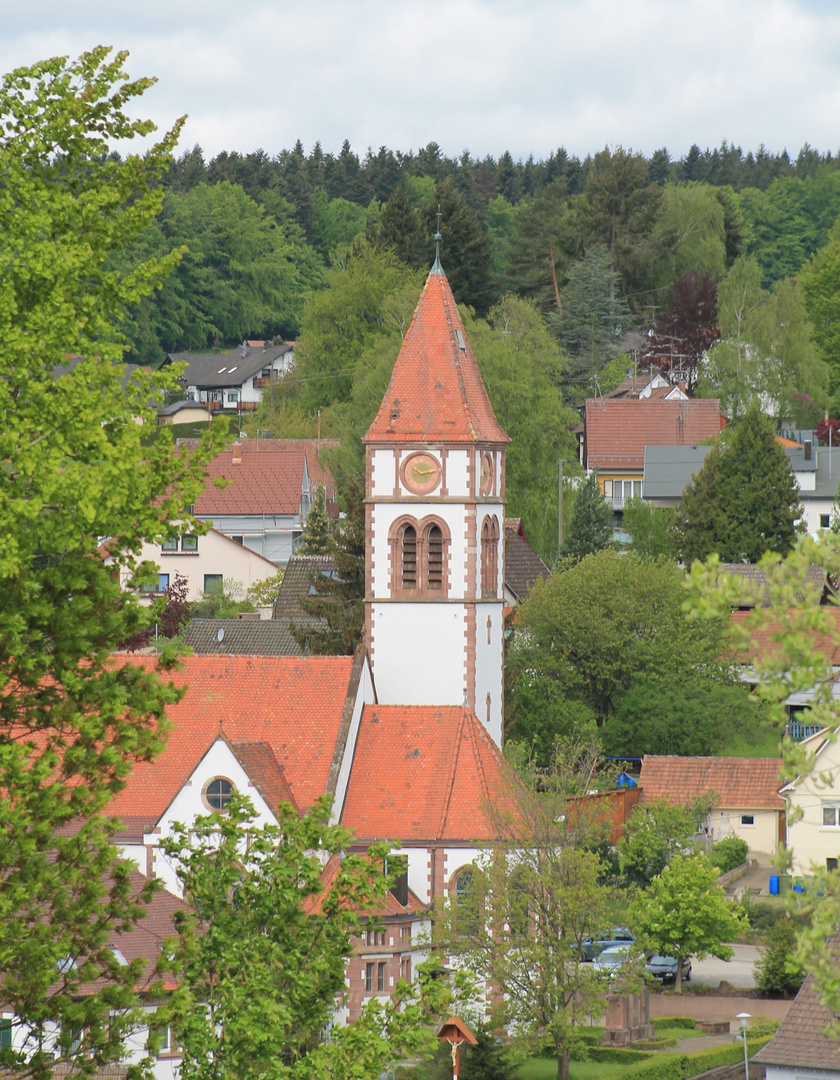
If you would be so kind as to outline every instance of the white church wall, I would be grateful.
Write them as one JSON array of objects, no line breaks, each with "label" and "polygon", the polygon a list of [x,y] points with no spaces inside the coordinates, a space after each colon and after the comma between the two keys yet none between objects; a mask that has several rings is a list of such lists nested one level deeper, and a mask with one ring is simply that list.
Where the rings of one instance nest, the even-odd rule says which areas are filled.
[{"label": "white church wall", "polygon": [[445,468],[446,486],[449,497],[459,497],[464,498],[469,495],[469,457],[470,451],[448,450]]},{"label": "white church wall", "polygon": [[179,822],[186,824],[194,821],[196,817],[212,812],[204,794],[207,784],[214,779],[227,779],[238,792],[248,797],[254,806],[256,827],[276,821],[272,812],[226,744],[220,739],[213,743],[189,779],[172,802],[158,823],[154,834],[148,835],[148,842],[153,845],[151,873],[161,879],[166,889],[177,896],[182,895],[172,861],[158,848],[161,840],[171,835],[173,824]]},{"label": "white church wall", "polygon": [[373,668],[378,701],[383,704],[444,704],[459,705],[463,703],[466,678],[463,663],[452,664],[453,654],[464,654],[465,609],[463,603],[432,603],[419,601],[411,603],[373,604]]},{"label": "white church wall", "polygon": [[[479,603],[476,608],[476,701],[475,712],[497,744],[501,746],[503,707],[503,649],[504,617],[502,603]],[[490,709],[488,717],[487,700],[490,694]]]},{"label": "white church wall", "polygon": [[420,521],[431,515],[443,520],[450,533],[448,566],[451,597],[464,597],[464,575],[455,571],[466,563],[467,543],[465,538],[466,526],[463,505],[442,503],[433,505],[419,502],[382,503],[374,506],[372,518],[373,539],[371,543],[373,560],[372,587],[373,596],[379,599],[389,596],[391,591],[391,547],[389,537],[393,523],[407,514]]}]

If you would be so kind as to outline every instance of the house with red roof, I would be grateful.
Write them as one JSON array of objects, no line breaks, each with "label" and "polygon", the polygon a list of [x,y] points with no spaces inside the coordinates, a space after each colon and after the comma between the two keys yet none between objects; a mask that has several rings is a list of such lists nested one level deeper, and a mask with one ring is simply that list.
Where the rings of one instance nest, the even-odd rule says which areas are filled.
[{"label": "house with red roof", "polygon": [[640,802],[644,805],[665,798],[672,804],[712,793],[719,797],[706,822],[707,834],[713,843],[734,835],[746,841],[751,852],[774,854],[785,841],[785,802],[780,794],[782,759],[778,758],[692,757],[646,755],[642,760],[639,782]]},{"label": "house with red roof", "polygon": [[212,524],[214,528],[278,566],[285,566],[299,542],[314,495],[305,450],[275,450],[264,445],[243,450],[243,443],[234,443],[232,448],[221,452],[210,462],[205,488],[194,504],[194,516]]},{"label": "house with red roof", "polygon": [[642,497],[646,447],[655,446],[680,448],[700,444],[716,437],[726,424],[717,399],[686,399],[684,395],[652,393],[645,397],[601,397],[586,399],[584,406],[584,423],[579,432],[579,456],[587,475],[597,470],[601,490],[617,515],[621,515],[625,503],[632,497]]}]

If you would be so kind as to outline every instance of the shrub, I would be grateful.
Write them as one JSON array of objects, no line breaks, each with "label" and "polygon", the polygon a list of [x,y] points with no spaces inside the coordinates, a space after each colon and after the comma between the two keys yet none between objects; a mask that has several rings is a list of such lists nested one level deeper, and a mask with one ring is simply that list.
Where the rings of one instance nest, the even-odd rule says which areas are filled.
[{"label": "shrub", "polygon": [[768,1036],[772,1036],[778,1029],[780,1024],[779,1020],[771,1019],[759,1013],[752,1021],[747,1029],[748,1039]]},{"label": "shrub", "polygon": [[725,873],[744,863],[749,849],[746,841],[732,835],[712,845],[710,855],[712,863],[720,869],[721,873]]},{"label": "shrub", "polygon": [[801,986],[804,979],[804,972],[794,963],[793,956],[796,946],[796,929],[791,919],[782,919],[773,926],[768,934],[767,943],[758,961],[757,987],[765,994],[786,995],[795,994]]},{"label": "shrub", "polygon": [[[601,1063],[613,1063],[625,1065],[637,1064],[649,1059],[652,1055],[636,1048],[606,1047],[588,1047],[586,1060]],[[574,1054],[572,1059],[577,1060]]]},{"label": "shrub", "polygon": [[496,1039],[486,1023],[478,1022],[470,1026],[477,1040],[477,1045],[464,1045],[461,1049],[461,1066],[459,1074],[465,1080],[514,1080],[516,1071],[509,1048]]},{"label": "shrub", "polygon": [[[622,1080],[684,1080],[720,1066],[737,1064],[743,1061],[743,1045],[739,1040],[731,1044],[689,1054],[679,1053],[652,1054],[649,1060],[609,1075]],[[752,1057],[769,1039],[766,1037],[747,1040],[748,1057]]]},{"label": "shrub", "polygon": [[682,1028],[690,1030],[695,1030],[697,1025],[695,1018],[684,1016],[673,1016],[669,1017],[654,1017],[651,1021],[655,1029],[661,1028],[665,1029]]}]

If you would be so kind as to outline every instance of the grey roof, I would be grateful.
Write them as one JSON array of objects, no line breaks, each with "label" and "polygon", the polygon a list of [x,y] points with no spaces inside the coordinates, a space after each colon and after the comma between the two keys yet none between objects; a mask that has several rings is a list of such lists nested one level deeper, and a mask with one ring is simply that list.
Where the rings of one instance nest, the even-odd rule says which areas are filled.
[{"label": "grey roof", "polygon": [[[710,445],[684,446],[651,446],[645,447],[643,495],[645,499],[679,499],[685,487],[702,466],[706,455],[710,449]],[[800,498],[805,500],[835,498],[840,480],[840,448],[813,447],[809,461],[804,447],[784,447],[796,473],[815,472],[815,490],[800,489]]]},{"label": "grey roof", "polygon": [[[788,1013],[770,1042],[759,1051],[752,1060],[760,1064],[825,1071],[840,1072],[840,1042],[824,1034],[824,1030],[834,1019],[830,1010],[820,1002],[817,996],[812,975],[808,975]],[[834,939],[828,945],[836,951],[838,940]]]},{"label": "grey roof", "polygon": [[649,445],[644,448],[644,480],[643,493],[645,499],[675,499],[680,498],[685,487],[702,467],[706,456],[711,447],[707,445],[661,446]]},{"label": "grey roof", "polygon": [[185,386],[194,386],[200,389],[214,389],[240,385],[263,368],[271,364],[274,359],[291,351],[293,346],[288,343],[261,347],[244,346],[245,356],[241,345],[225,353],[169,353],[163,363],[186,362],[187,366],[183,374]]},{"label": "grey roof", "polygon": [[158,416],[165,416],[173,415],[185,409],[199,409],[210,414],[210,410],[202,403],[191,399],[177,401],[158,410]]},{"label": "grey roof", "polygon": [[322,620],[314,620],[300,609],[299,600],[313,594],[314,588],[311,578],[312,574],[318,572],[328,575],[334,575],[336,571],[335,559],[331,556],[301,555],[293,555],[286,566],[274,608],[274,620],[293,620],[297,623],[320,623]]},{"label": "grey roof", "polygon": [[505,525],[505,586],[519,602],[524,601],[528,596],[535,582],[550,577],[550,571],[539,555],[533,550],[524,537],[516,529]]},{"label": "grey roof", "polygon": [[[740,607],[767,606],[771,603],[766,573],[755,564],[743,563],[721,563],[720,573],[741,578],[750,596],[741,598]],[[808,568],[806,581],[807,589],[813,594],[811,598],[823,596],[825,603],[832,592],[825,570],[818,566],[812,565]],[[798,602],[804,602],[805,598],[797,593]]]},{"label": "grey roof", "polygon": [[[288,620],[203,619],[193,618],[183,634],[184,644],[198,654],[211,655],[287,656],[303,655],[303,651],[292,636]],[[222,640],[218,639],[222,632]]]}]

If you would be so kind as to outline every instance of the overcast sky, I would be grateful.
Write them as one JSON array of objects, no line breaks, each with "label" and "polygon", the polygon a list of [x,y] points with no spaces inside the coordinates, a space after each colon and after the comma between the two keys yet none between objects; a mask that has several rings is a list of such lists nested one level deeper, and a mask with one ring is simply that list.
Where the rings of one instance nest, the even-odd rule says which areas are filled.
[{"label": "overcast sky", "polygon": [[753,150],[761,144],[795,154],[804,143],[836,153],[840,147],[840,2],[833,0],[391,0],[0,0],[0,69],[4,72],[53,55],[75,55],[99,43],[129,50],[131,76],[155,75],[160,82],[143,97],[143,112],[163,128],[185,112],[189,115],[180,148],[200,144],[208,158],[222,150],[278,152],[300,139],[308,151],[318,139],[325,150],[337,152],[346,137],[359,154],[382,145],[408,152],[436,140],[448,156],[462,153],[544,157],[561,145],[578,156],[619,144],[648,154],[663,145],[678,159],[693,143],[713,147],[725,140]]}]

